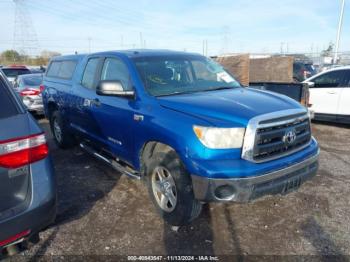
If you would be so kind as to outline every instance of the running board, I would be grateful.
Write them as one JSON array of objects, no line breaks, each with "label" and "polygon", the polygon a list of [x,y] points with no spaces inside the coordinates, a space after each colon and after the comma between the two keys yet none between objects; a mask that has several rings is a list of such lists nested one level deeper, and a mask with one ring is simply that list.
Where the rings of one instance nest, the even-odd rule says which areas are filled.
[{"label": "running board", "polygon": [[138,172],[134,170],[129,167],[125,167],[115,160],[102,155],[98,153],[91,147],[81,142],[79,146],[88,153],[105,162],[111,166],[111,167],[120,172],[134,179],[136,179],[140,180],[141,178]]}]

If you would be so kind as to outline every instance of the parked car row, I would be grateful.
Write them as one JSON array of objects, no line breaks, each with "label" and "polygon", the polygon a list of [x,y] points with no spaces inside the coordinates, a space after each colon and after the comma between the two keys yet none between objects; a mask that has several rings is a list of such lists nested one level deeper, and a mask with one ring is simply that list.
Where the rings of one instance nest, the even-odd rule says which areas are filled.
[{"label": "parked car row", "polygon": [[42,98],[43,84],[42,86],[43,78],[43,74],[39,73],[35,74],[28,74],[17,76],[13,84],[14,90],[18,93],[27,109],[31,112],[38,114],[43,114],[43,105]]}]

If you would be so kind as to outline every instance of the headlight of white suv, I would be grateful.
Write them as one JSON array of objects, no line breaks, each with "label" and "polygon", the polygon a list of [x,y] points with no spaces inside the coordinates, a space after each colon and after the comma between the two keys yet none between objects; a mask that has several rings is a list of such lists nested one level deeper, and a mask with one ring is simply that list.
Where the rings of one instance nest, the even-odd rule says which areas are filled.
[{"label": "headlight of white suv", "polygon": [[245,132],[245,128],[221,128],[211,127],[193,126],[194,132],[203,145],[211,149],[223,149],[242,148],[243,142]]}]

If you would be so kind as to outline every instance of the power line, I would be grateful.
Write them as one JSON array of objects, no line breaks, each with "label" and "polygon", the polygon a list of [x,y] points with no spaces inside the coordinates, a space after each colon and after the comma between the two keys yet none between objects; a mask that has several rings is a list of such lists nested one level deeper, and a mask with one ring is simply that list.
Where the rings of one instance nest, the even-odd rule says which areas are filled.
[{"label": "power line", "polygon": [[28,10],[26,4],[24,0],[13,0],[15,7],[15,18],[13,38],[13,49],[18,51],[22,54],[30,56],[38,55],[39,48],[39,44],[35,30]]}]

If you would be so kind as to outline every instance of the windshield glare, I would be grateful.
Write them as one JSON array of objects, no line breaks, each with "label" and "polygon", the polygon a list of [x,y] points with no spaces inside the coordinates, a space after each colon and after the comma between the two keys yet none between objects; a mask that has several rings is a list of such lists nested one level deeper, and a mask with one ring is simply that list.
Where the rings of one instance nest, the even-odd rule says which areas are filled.
[{"label": "windshield glare", "polygon": [[212,60],[201,56],[159,56],[155,57],[144,57],[135,59],[135,64],[143,82],[145,88],[148,93],[154,96],[161,96],[188,93],[208,91],[226,88],[231,88],[240,87],[240,84],[218,64]]}]

